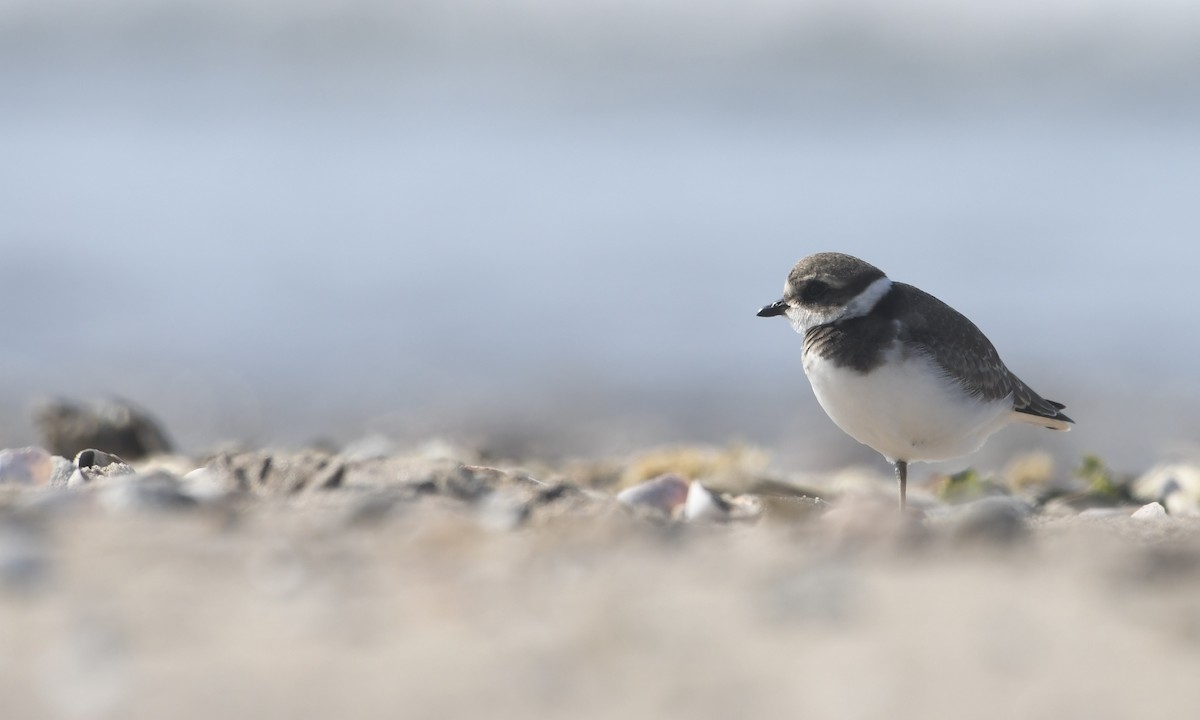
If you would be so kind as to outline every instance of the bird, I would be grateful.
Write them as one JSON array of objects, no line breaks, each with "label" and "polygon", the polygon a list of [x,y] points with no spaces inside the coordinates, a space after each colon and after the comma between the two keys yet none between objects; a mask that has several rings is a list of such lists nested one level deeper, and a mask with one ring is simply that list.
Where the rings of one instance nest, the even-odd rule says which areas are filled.
[{"label": "bird", "polygon": [[1075,422],[1062,412],[1066,405],[1042,397],[1006,367],[992,343],[974,323],[941,300],[911,285],[893,281],[879,268],[849,254],[822,251],[799,260],[788,274],[782,298],[758,310],[758,317],[786,317],[803,339],[802,364],[818,402],[835,424],[855,440],[874,449],[895,467],[901,512],[907,508],[908,464],[952,459],[977,451],[993,433],[1012,422],[1026,423],[1067,432]]}]

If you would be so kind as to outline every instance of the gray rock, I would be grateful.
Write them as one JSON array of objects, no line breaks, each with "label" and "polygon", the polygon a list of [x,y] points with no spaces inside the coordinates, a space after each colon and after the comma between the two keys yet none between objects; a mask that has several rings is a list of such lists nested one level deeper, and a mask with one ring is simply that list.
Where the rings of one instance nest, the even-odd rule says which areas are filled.
[{"label": "gray rock", "polygon": [[34,420],[43,438],[43,445],[53,454],[70,458],[86,448],[95,448],[133,460],[171,451],[171,444],[159,423],[143,410],[122,399],[107,399],[84,404],[80,404],[62,400],[47,402],[34,410]]},{"label": "gray rock", "polygon": [[1033,513],[1033,507],[1027,502],[1017,497],[1005,496],[993,496],[974,501],[957,507],[950,517],[952,539],[961,542],[975,542],[1004,545],[1026,540],[1030,534],[1028,520]]}]

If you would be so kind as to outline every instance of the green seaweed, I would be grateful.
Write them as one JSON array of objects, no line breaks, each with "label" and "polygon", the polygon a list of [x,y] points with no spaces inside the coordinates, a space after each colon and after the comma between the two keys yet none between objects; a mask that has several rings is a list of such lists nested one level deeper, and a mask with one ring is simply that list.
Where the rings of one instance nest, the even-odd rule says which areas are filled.
[{"label": "green seaweed", "polygon": [[975,469],[969,467],[957,473],[945,476],[936,488],[935,492],[938,497],[945,502],[955,504],[990,496],[1001,494],[1009,494],[1006,488],[991,479],[986,478]]},{"label": "green seaweed", "polygon": [[1074,470],[1074,475],[1084,481],[1087,486],[1087,492],[1105,498],[1116,499],[1122,498],[1128,494],[1123,483],[1117,480],[1110,468],[1098,455],[1088,453],[1082,457],[1080,466]]}]

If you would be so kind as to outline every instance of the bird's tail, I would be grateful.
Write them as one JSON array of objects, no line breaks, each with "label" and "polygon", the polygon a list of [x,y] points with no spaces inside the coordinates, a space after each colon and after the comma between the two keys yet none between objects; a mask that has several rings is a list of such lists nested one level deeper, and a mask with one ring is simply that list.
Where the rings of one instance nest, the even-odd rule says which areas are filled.
[{"label": "bird's tail", "polygon": [[1060,431],[1069,431],[1074,421],[1060,411],[1065,408],[1064,404],[1034,396],[1041,402],[1034,401],[1023,407],[1014,409],[1014,420],[1047,428]]}]

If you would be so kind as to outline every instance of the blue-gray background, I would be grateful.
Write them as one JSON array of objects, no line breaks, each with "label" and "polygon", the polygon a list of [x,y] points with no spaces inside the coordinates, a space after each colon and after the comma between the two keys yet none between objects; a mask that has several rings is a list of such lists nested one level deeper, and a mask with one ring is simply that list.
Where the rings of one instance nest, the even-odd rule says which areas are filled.
[{"label": "blue-gray background", "polygon": [[668,442],[741,440],[773,449],[783,466],[812,469],[869,456],[822,417],[801,374],[798,339],[783,322],[755,319],[754,310],[777,297],[790,264],[811,251],[852,252],[952,303],[988,332],[1010,365],[1040,392],[1068,403],[1080,426],[1068,437],[1021,428],[1006,431],[976,461],[996,462],[1024,448],[1051,448],[1066,460],[1092,449],[1129,469],[1190,449],[1200,427],[1195,284],[1200,226],[1200,4],[1177,2],[1014,2],[977,7],[936,1],[696,3],[688,0],[382,2],[186,0],[44,0],[0,3],[0,302],[5,320],[0,356],[0,445],[34,441],[26,410],[38,397],[118,394],[152,409],[186,448],[200,448],[224,440],[291,443],[380,432],[408,438],[444,434],[517,450],[592,454]]}]

